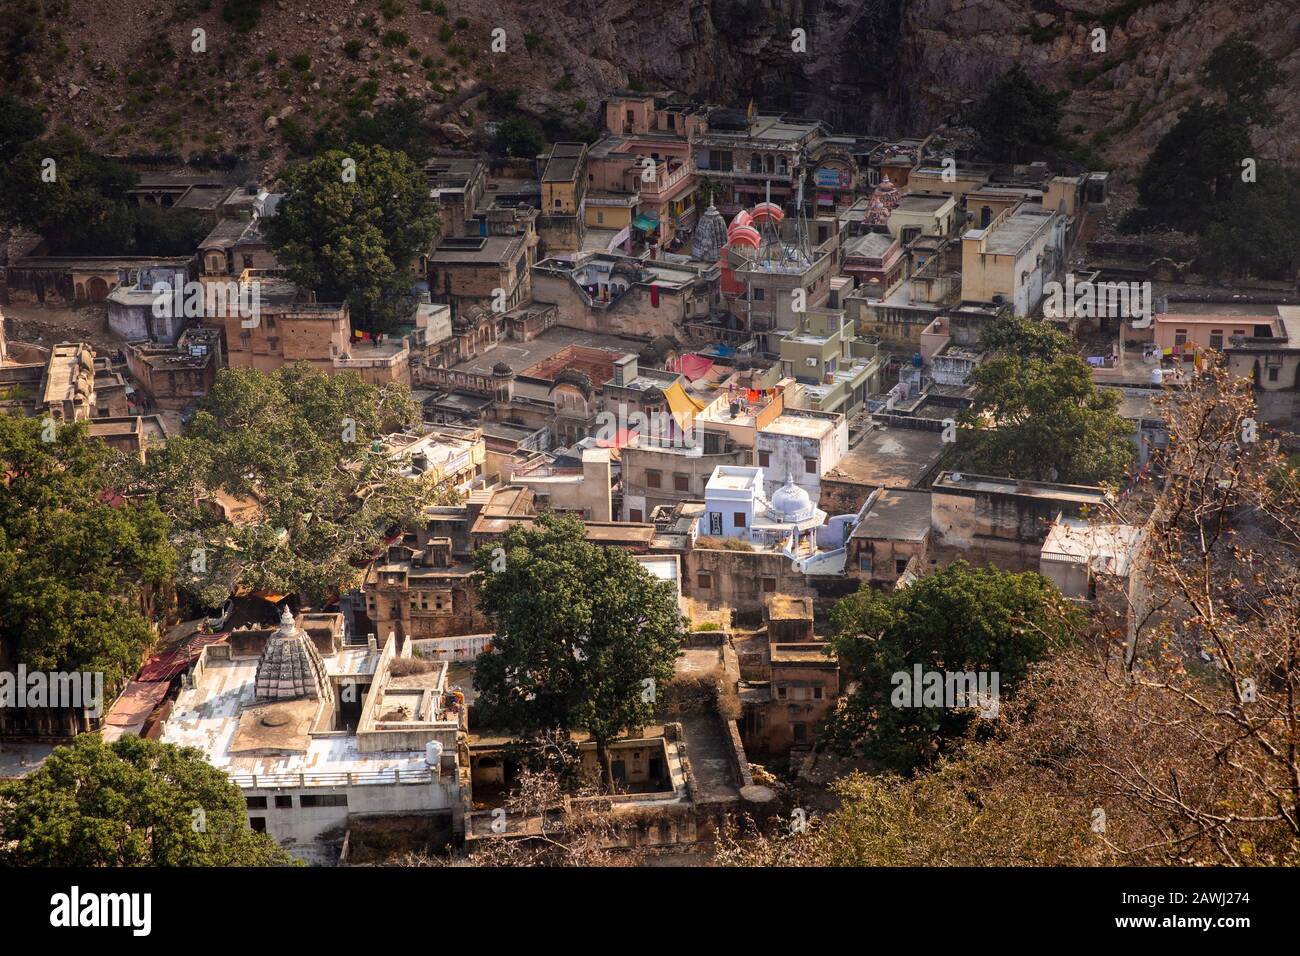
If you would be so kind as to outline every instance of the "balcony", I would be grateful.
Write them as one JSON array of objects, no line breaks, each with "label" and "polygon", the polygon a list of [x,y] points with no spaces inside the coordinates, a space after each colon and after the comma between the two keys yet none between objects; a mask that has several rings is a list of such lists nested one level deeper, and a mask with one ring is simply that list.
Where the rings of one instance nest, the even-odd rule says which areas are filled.
[{"label": "balcony", "polygon": [[639,189],[642,201],[655,203],[664,202],[672,198],[678,186],[692,177],[694,171],[690,165],[679,161],[669,161],[667,171],[659,172],[655,180],[651,182],[639,182]]}]

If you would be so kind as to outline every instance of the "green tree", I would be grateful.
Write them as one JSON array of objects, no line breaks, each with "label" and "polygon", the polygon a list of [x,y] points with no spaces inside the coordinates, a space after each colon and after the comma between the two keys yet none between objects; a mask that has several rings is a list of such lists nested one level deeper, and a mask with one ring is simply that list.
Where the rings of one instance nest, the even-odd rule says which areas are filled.
[{"label": "green tree", "polygon": [[1243,36],[1235,34],[1215,48],[1203,64],[1200,73],[1203,85],[1223,95],[1227,109],[1244,117],[1249,123],[1270,127],[1276,120],[1276,114],[1268,102],[1269,93],[1282,81],[1282,75],[1277,65],[1264,54],[1262,50]]},{"label": "green tree", "polygon": [[1139,208],[1128,222],[1128,228],[1162,226],[1198,233],[1214,220],[1223,204],[1234,200],[1241,182],[1242,160],[1254,155],[1246,119],[1239,113],[1221,105],[1198,102],[1182,112],[1175,124],[1158,142],[1137,178]]},{"label": "green tree", "polygon": [[196,748],[181,748],[128,735],[108,746],[96,734],[87,734],[54,751],[38,770],[26,777],[0,785],[0,864],[11,866],[282,866],[298,864],[266,835],[248,829],[243,793],[224,773],[208,764]]},{"label": "green tree", "polygon": [[1057,95],[1035,84],[1021,65],[1016,63],[991,86],[971,117],[971,124],[979,133],[986,150],[995,161],[1020,162],[1043,150],[1060,144],[1059,126],[1060,112]]},{"label": "green tree", "polygon": [[533,158],[544,149],[543,133],[537,123],[522,116],[516,115],[502,120],[499,124],[492,143],[494,151],[505,156],[523,158]]},{"label": "green tree", "polygon": [[164,209],[149,205],[132,210],[134,218],[134,247],[137,254],[142,255],[187,257],[192,255],[210,229],[210,224],[194,211],[186,209]]},{"label": "green tree", "polygon": [[10,659],[40,670],[104,672],[106,686],[118,686],[126,675],[134,672],[154,637],[149,623],[159,594],[171,580],[175,564],[166,518],[152,500],[120,497],[113,481],[122,457],[88,435],[85,424],[59,426],[51,420],[0,416],[0,562],[0,645]]},{"label": "green tree", "polygon": [[45,130],[45,122],[42,112],[36,107],[8,94],[0,94],[0,169],[2,169],[19,150],[42,135]]},{"label": "green tree", "polygon": [[276,216],[266,221],[268,234],[280,260],[300,286],[314,290],[322,301],[348,301],[354,326],[370,332],[388,332],[409,318],[413,305],[411,263],[416,256],[428,250],[440,227],[423,173],[407,155],[377,146],[352,145],[346,150],[330,150],[312,160],[289,168],[281,176],[285,194]]},{"label": "green tree", "polygon": [[986,349],[1003,353],[1013,353],[1022,357],[1050,361],[1071,351],[1072,339],[1048,322],[1030,321],[1004,315],[998,318],[985,329],[982,336],[982,344]]},{"label": "green tree", "polygon": [[1255,276],[1272,279],[1293,280],[1300,268],[1300,173],[1292,169],[1260,166],[1255,183],[1243,183],[1235,191],[1235,200],[1222,206],[1218,214],[1205,230],[1199,246],[1200,253],[1208,269],[1240,278]]},{"label": "green tree", "polygon": [[494,623],[493,650],[477,657],[474,679],[479,712],[488,723],[522,734],[585,731],[594,740],[604,781],[613,786],[607,746],[624,732],[652,722],[655,691],[671,678],[680,646],[683,622],[672,587],[650,575],[623,548],[601,548],[584,540],[584,526],[574,518],[542,515],[533,526],[512,525],[497,548],[485,546],[474,557],[480,580],[479,606]]},{"label": "green tree", "polygon": [[33,141],[22,147],[0,177],[0,218],[34,229],[48,241],[52,254],[86,254],[131,253],[134,249],[135,219],[125,197],[127,192],[139,178],[129,168],[91,152],[84,142],[70,132],[61,132],[48,139]]},{"label": "green tree", "polygon": [[[234,584],[265,591],[298,592],[316,604],[359,582],[359,570],[381,545],[386,532],[413,517],[423,506],[452,500],[448,493],[433,488],[434,476],[406,477],[399,464],[371,446],[375,437],[419,422],[408,390],[400,386],[376,387],[351,374],[328,375],[300,362],[269,375],[250,369],[223,369],[184,432],[151,457],[138,478],[138,490],[155,494],[177,529],[176,548],[186,561],[176,584],[203,608],[220,604]],[[254,521],[231,523],[219,517],[208,501],[218,492],[257,500],[261,509]],[[198,571],[188,559],[197,548],[203,553]]]},{"label": "green tree", "polygon": [[[1121,398],[1115,390],[1096,388],[1088,365],[1080,357],[1064,350],[1070,340],[1043,324],[1022,320],[1004,320],[991,327],[991,347],[1010,349],[976,368],[967,381],[976,388],[973,404],[959,414],[957,454],[963,466],[977,472],[1031,480],[1091,484],[1122,479],[1134,460],[1131,425],[1116,413]],[[1028,343],[1022,355],[1015,341]]]},{"label": "green tree", "polygon": [[998,674],[998,698],[1012,692],[1034,661],[1069,638],[1072,620],[1053,585],[1036,573],[1009,573],[993,568],[972,568],[963,561],[925,576],[906,588],[887,593],[867,587],[837,603],[832,612],[832,644],[846,687],[854,688],[828,720],[823,736],[832,748],[845,753],[858,749],[888,769],[904,773],[932,762],[970,729],[979,707],[900,706],[898,674],[905,675],[910,688],[914,671]]}]

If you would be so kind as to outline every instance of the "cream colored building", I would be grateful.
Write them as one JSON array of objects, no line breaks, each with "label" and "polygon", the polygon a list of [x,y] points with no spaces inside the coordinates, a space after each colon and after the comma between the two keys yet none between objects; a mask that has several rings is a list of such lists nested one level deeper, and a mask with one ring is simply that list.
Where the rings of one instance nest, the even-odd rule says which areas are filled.
[{"label": "cream colored building", "polygon": [[1061,213],[1047,210],[1038,205],[1022,204],[1012,209],[1006,209],[983,228],[971,228],[962,237],[962,265],[961,298],[963,302],[1011,307],[1016,316],[1023,317],[1033,312],[1043,296],[1045,283],[1054,280],[1060,272],[1064,261],[1066,218]]}]

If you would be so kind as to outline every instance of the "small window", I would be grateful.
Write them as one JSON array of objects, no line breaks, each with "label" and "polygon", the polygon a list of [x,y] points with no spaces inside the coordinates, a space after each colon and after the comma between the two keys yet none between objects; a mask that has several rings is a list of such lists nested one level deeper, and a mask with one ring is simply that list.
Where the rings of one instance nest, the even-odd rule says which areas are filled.
[{"label": "small window", "polygon": [[249,822],[250,828],[255,832],[262,833],[266,833],[266,819],[263,817],[250,817]]},{"label": "small window", "polygon": [[872,557],[868,555],[862,555],[859,559],[859,564],[860,570],[867,572],[872,571]]},{"label": "small window", "polygon": [[765,297],[765,291],[762,287],[753,289],[751,298],[756,301],[763,301]]},{"label": "small window", "polygon": [[603,224],[604,221],[603,216],[603,211],[596,211],[596,220],[597,224]]},{"label": "small window", "polygon": [[1280,369],[1276,367],[1270,367],[1268,370],[1268,380],[1274,382],[1279,380],[1279,373]]},{"label": "small window", "polygon": [[1223,348],[1224,334],[1222,329],[1215,329],[1211,331],[1209,341],[1209,347],[1220,352]]},{"label": "small window", "polygon": [[758,454],[758,462],[760,467],[766,468],[770,466],[770,452],[766,451],[760,451]]},{"label": "small window", "polygon": [[632,523],[643,523],[643,512],[639,509],[630,509],[629,514],[628,521]]},{"label": "small window", "polygon": [[907,564],[907,559],[896,559],[895,562],[896,574],[902,574],[906,570]]},{"label": "small window", "polygon": [[697,577],[697,584],[700,590],[710,590],[712,586],[711,574],[707,572],[700,572]]},{"label": "small window", "polygon": [[248,809],[264,809],[268,807],[267,797],[263,796],[251,796],[246,798],[246,805]]},{"label": "small window", "polygon": [[804,461],[805,473],[810,474],[818,474],[818,459],[814,458],[805,458]]},{"label": "small window", "polygon": [[819,700],[823,699],[823,688],[819,685],[815,685],[813,688],[813,697],[815,700]]},{"label": "small window", "polygon": [[646,473],[646,483],[648,487],[657,489],[661,487],[662,483],[662,479],[661,472],[654,470],[648,470]]},{"label": "small window", "polygon": [[779,685],[777,688],[777,695],[779,699],[785,699],[787,696],[787,688],[783,685]]},{"label": "small window", "polygon": [[674,473],[674,490],[685,492],[689,491],[690,486],[689,484],[690,476],[685,474]]},{"label": "small window", "polygon": [[293,800],[292,795],[277,795],[275,798],[275,805],[277,809],[292,808],[293,804]]},{"label": "small window", "polygon": [[318,794],[316,795],[304,795],[300,797],[300,807],[304,808],[327,807],[347,807],[348,803],[346,794]]},{"label": "small window", "polygon": [[746,514],[743,512],[735,512],[733,515],[733,523],[735,527],[740,528],[746,527]]},{"label": "small window", "polygon": [[777,588],[777,580],[773,577],[764,577],[762,580],[762,589],[764,593],[774,593]]}]

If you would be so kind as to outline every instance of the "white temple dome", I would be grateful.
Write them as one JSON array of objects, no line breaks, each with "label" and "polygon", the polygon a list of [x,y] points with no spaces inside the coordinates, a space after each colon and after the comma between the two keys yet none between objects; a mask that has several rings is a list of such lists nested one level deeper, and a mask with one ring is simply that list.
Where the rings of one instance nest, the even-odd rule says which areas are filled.
[{"label": "white temple dome", "polygon": [[785,522],[795,523],[807,520],[813,516],[815,508],[807,491],[794,483],[792,475],[788,475],[785,484],[771,496],[770,503],[774,516]]}]

